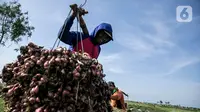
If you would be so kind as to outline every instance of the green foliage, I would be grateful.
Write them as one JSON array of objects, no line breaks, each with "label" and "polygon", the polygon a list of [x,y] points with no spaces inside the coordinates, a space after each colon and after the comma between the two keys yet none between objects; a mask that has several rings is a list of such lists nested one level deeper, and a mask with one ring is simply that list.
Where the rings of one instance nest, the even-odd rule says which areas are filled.
[{"label": "green foliage", "polygon": [[140,111],[141,112],[200,112],[200,109],[196,108],[188,107],[180,107],[172,105],[166,105],[156,104],[148,103],[136,102],[130,101],[128,102],[129,112],[138,112],[139,109]]},{"label": "green foliage", "polygon": [[4,110],[5,104],[3,99],[1,97],[0,100],[0,112],[3,112]]},{"label": "green foliage", "polygon": [[[165,105],[157,104],[147,103],[137,102],[131,101],[127,101],[128,105],[128,109],[127,112],[200,112],[200,109],[199,108],[185,107],[180,107],[172,105]],[[115,108],[114,112],[121,112],[120,110],[116,109]]]},{"label": "green foliage", "polygon": [[12,42],[17,43],[21,41],[23,36],[31,37],[32,36],[32,32],[34,29],[34,27],[29,25],[29,23],[28,12],[22,12],[21,8],[21,4],[17,2],[5,2],[2,4],[0,4],[0,45],[6,46],[5,45],[5,44],[7,41],[11,41]]}]

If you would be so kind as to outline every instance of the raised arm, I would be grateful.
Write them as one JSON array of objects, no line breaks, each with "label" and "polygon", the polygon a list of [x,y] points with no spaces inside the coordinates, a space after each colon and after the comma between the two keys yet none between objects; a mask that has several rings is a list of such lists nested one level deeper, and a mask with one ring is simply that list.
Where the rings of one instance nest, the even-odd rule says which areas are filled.
[{"label": "raised arm", "polygon": [[82,16],[83,15],[87,14],[89,12],[82,8],[78,10],[80,10],[79,18],[80,20],[80,27],[82,28],[83,32],[84,35],[88,35],[89,37],[89,33],[85,22]]},{"label": "raised arm", "polygon": [[77,41],[77,35],[78,33],[78,38],[80,38],[80,33],[83,37],[83,34],[81,32],[75,31],[70,31],[71,28],[73,24],[73,22],[76,16],[76,11],[73,9],[72,8],[73,12],[72,15],[68,18],[65,20],[64,24],[61,28],[58,34],[58,38],[63,42],[69,45],[75,45]]}]

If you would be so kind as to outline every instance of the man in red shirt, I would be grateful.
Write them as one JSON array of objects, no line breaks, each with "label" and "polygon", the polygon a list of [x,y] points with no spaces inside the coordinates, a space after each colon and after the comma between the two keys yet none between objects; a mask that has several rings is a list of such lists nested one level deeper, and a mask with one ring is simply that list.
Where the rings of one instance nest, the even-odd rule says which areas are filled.
[{"label": "man in red shirt", "polygon": [[[81,17],[87,12],[83,9],[81,9],[77,7],[77,4],[73,4],[69,6],[71,7],[73,12],[71,16],[70,17],[66,19],[64,24],[61,28],[59,32],[58,37],[60,40],[66,44],[70,45],[70,49],[73,51],[80,51],[85,50],[83,51],[87,53],[93,58],[98,58],[101,51],[101,46],[106,44],[110,42],[112,40],[113,42],[112,28],[111,24],[107,23],[102,23],[95,28],[91,34],[89,34],[89,33],[83,18]],[[77,11],[81,11],[83,13],[79,13],[80,23],[80,27],[82,28],[83,32],[75,31],[70,31],[71,28],[73,24],[74,20],[77,16]],[[82,36],[82,41],[81,39]]]}]

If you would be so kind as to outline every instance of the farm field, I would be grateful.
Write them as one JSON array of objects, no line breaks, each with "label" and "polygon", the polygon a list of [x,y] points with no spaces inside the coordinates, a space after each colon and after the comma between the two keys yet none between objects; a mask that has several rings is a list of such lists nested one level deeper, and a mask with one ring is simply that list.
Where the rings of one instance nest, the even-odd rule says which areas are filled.
[{"label": "farm field", "polygon": [[[127,102],[128,104],[128,111],[126,112],[200,112],[200,109],[189,108],[185,109],[180,107],[176,107],[172,105],[167,106],[169,105],[164,106],[166,105],[161,105],[148,103],[144,103],[129,101]],[[114,112],[120,112],[120,111],[116,109]]]},{"label": "farm field", "polygon": [[[191,108],[187,109],[183,109],[171,106],[164,106],[156,104],[144,103],[135,102],[131,101],[126,102],[128,103],[128,111],[126,112],[200,112],[200,109],[196,110],[198,109],[194,110],[194,109],[192,110]],[[4,108],[4,102],[0,97],[0,112],[3,112]],[[120,112],[120,110],[116,110],[118,109],[114,110],[114,112]]]}]

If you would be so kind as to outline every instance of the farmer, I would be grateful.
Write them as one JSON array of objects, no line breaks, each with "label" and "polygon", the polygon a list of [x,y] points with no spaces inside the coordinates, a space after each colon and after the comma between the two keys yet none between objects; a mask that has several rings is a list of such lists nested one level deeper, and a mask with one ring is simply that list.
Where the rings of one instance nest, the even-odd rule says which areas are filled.
[{"label": "farmer", "polygon": [[[97,59],[99,55],[101,50],[100,45],[106,44],[112,40],[113,40],[112,35],[112,27],[110,24],[106,23],[102,23],[95,28],[93,32],[89,35],[86,25],[82,17],[82,15],[86,14],[87,13],[84,9],[80,8],[79,7],[78,9],[76,4],[70,5],[70,6],[73,12],[71,16],[65,20],[65,23],[61,28],[59,32],[58,37],[61,41],[71,46],[69,47],[74,51],[82,51],[82,45],[83,47],[84,52],[88,53],[92,58],[96,58]],[[77,17],[77,11],[79,11],[80,25],[81,29],[82,27],[83,32],[74,31],[70,31],[71,26],[72,27],[75,17]],[[80,35],[82,35],[82,42],[80,36]],[[78,37],[77,39],[77,35],[78,33]]]},{"label": "farmer", "polygon": [[129,96],[127,94],[120,90],[115,86],[114,82],[110,81],[111,82],[108,82],[109,87],[112,92],[112,96],[110,97],[111,99],[111,105],[113,109],[116,108],[121,109],[124,111],[122,112],[126,112],[126,105],[124,101],[124,95]]}]

